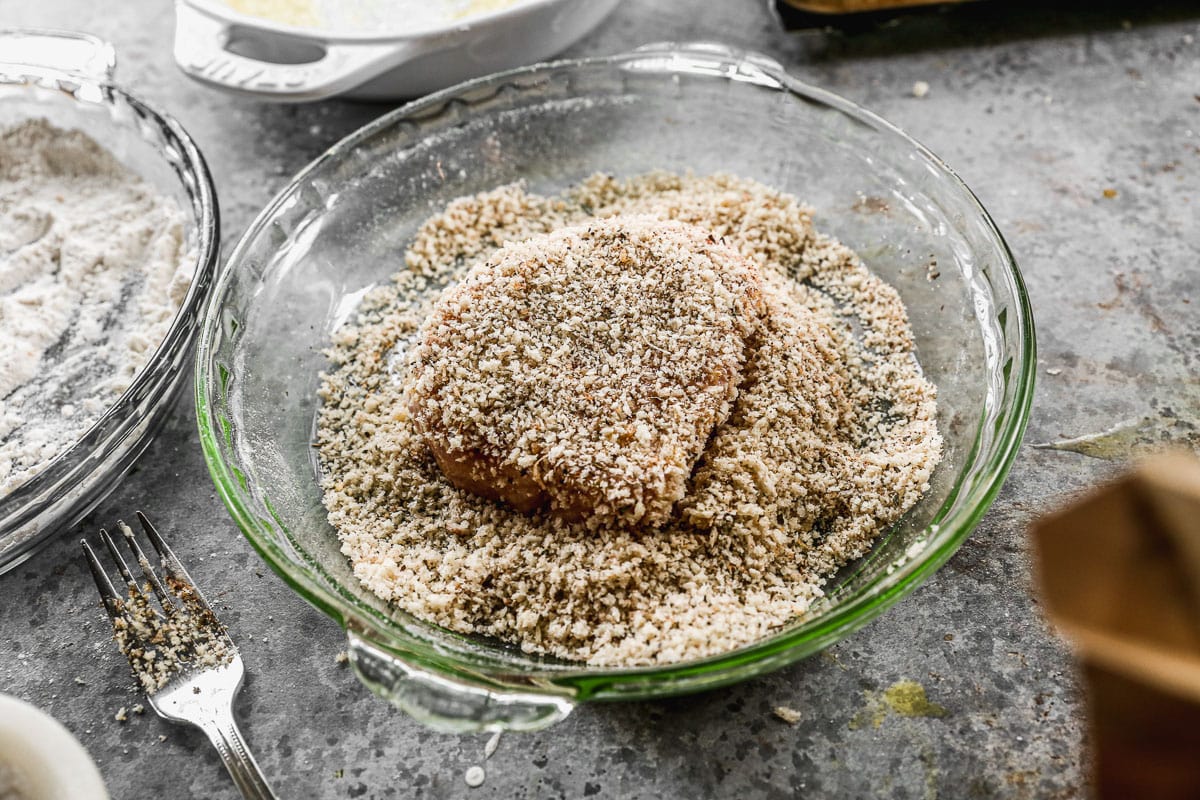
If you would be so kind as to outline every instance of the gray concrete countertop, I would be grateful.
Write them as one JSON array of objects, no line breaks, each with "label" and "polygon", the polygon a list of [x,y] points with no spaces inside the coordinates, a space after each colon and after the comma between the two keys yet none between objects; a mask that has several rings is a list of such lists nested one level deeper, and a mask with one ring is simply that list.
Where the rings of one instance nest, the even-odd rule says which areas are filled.
[{"label": "gray concrete countertop", "polygon": [[[799,76],[863,104],[909,131],[954,167],[991,212],[1013,248],[1030,287],[1040,341],[1038,394],[1024,449],[1001,495],[971,538],[935,577],[882,618],[820,655],[761,679],[706,694],[663,702],[584,707],[548,732],[504,735],[478,789],[465,786],[463,772],[482,761],[486,737],[431,733],[368,693],[335,658],[345,642],[336,624],[300,600],[250,550],[214,493],[201,457],[190,399],[182,400],[163,433],[116,492],[76,529],[0,580],[0,690],[34,702],[67,725],[95,757],[114,797],[234,798],[236,793],[202,734],[145,715],[115,722],[117,709],[138,702],[78,553],[77,538],[141,507],[151,511],[242,646],[249,675],[238,709],[245,732],[281,796],[288,798],[495,797],[1074,797],[1086,791],[1085,726],[1078,683],[1066,650],[1048,631],[1032,598],[1025,526],[1032,517],[1116,472],[1129,452],[1152,440],[1196,441],[1200,397],[1200,12],[1187,2],[1095,4],[1073,13],[996,2],[905,19],[898,25],[846,34],[783,32],[760,0],[730,2],[630,0],[571,54],[607,54],[655,40],[713,39],[766,52]],[[389,107],[338,102],[281,107],[237,99],[191,84],[171,59],[172,14],[165,3],[41,1],[0,3],[0,25],[75,28],[106,37],[118,46],[120,81],[179,118],[203,149],[218,184],[226,249],[277,189],[323,149]],[[914,680],[944,713],[905,714],[887,703],[887,689]],[[1124,427],[1086,454],[1031,445]],[[780,704],[802,711],[794,726],[772,716]],[[930,85],[927,96],[913,96],[918,80]]]}]

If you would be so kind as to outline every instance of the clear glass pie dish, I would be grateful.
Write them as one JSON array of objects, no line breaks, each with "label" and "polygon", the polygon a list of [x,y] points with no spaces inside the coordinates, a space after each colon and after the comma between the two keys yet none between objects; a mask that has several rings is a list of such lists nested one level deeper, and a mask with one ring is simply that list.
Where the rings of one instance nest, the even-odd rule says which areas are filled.
[{"label": "clear glass pie dish", "polygon": [[[61,129],[82,129],[158,192],[176,202],[182,214],[193,279],[166,335],[128,386],[82,434],[65,442],[56,455],[0,498],[0,573],[21,563],[53,535],[66,529],[98,504],[130,468],[162,424],[188,378],[192,350],[200,325],[200,314],[217,272],[219,240],[216,199],[211,177],[198,148],[179,123],[121,89],[112,80],[115,58],[111,45],[88,35],[47,31],[0,30],[0,128],[42,117]],[[45,355],[38,369],[47,371],[64,369],[64,359]],[[105,327],[113,329],[127,324],[128,316],[115,307]]]},{"label": "clear glass pie dish", "polygon": [[[1032,398],[1035,343],[1029,304],[1012,254],[975,196],[937,157],[885,121],[837,96],[805,85],[765,58],[714,45],[662,45],[607,58],[542,65],[473,81],[405,106],[344,139],[297,176],[258,217],[235,248],[206,312],[196,363],[197,414],[206,460],[220,495],[251,544],[298,593],[345,627],[355,672],[370,688],[427,724],[457,730],[537,728],[553,723],[582,701],[647,698],[702,690],[761,674],[818,651],[864,625],[911,591],[952,555],[994,499],[1020,444]],[[329,366],[322,351],[369,287],[388,280],[417,224],[452,198],[521,179],[536,191],[555,192],[597,171],[631,176],[655,169],[731,172],[795,194],[816,208],[815,224],[858,250],[869,266],[897,289],[907,305],[924,371],[939,387],[939,424],[946,451],[926,496],[864,558],[842,570],[812,612],[750,646],[711,658],[656,667],[611,669],[531,656],[497,642],[455,634],[390,608],[359,585],[325,516],[313,440],[320,372]]]}]

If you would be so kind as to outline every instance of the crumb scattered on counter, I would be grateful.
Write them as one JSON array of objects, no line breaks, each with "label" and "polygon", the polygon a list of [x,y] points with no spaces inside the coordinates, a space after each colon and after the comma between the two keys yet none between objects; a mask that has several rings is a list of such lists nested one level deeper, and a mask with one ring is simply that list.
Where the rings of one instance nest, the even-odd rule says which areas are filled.
[{"label": "crumb scattered on counter", "polygon": [[881,692],[863,691],[864,706],[851,718],[848,727],[852,730],[871,728],[879,728],[887,717],[892,716],[911,718],[942,718],[948,715],[948,710],[939,704],[929,700],[924,686],[912,680],[899,680]]},{"label": "crumb scattered on counter", "polygon": [[787,706],[778,706],[773,709],[773,712],[776,717],[790,725],[796,725],[801,721],[802,715],[800,711]]},{"label": "crumb scattered on counter", "polygon": [[499,744],[501,736],[501,731],[496,731],[489,739],[485,745],[484,752],[484,759],[487,760],[494,754]]},{"label": "crumb scattered on counter", "polygon": [[917,98],[922,98],[928,95],[931,86],[925,81],[915,81],[911,91],[913,96]]},{"label": "crumb scattered on counter", "polygon": [[467,769],[464,775],[464,781],[468,787],[475,788],[483,784],[486,776],[484,769],[476,765]]},{"label": "crumb scattered on counter", "polygon": [[122,706],[116,713],[114,717],[115,720],[122,723],[126,722],[128,720],[126,707]]}]

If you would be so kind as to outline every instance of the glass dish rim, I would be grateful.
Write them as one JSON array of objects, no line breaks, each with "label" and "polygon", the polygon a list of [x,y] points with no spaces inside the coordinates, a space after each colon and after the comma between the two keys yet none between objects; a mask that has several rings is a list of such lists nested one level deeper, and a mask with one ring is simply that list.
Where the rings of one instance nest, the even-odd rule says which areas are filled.
[{"label": "glass dish rim", "polygon": [[[81,475],[73,476],[68,465],[93,452],[112,437],[122,441],[128,432],[123,426],[111,430],[108,438],[100,434],[118,420],[133,421],[129,414],[149,388],[158,388],[151,410],[157,409],[162,398],[173,391],[175,381],[160,381],[159,366],[186,352],[198,338],[203,309],[214,286],[219,263],[219,215],[214,179],[196,143],[177,120],[108,79],[93,78],[73,70],[6,62],[0,62],[0,86],[24,86],[68,96],[68,102],[113,108],[115,97],[152,121],[178,151],[192,178],[199,215],[190,207],[181,208],[196,225],[196,255],[189,289],[161,342],[124,392],[70,445],[47,462],[40,471],[0,499],[0,509],[5,509],[4,522],[0,527],[0,544],[12,533],[50,509],[58,500],[61,491],[69,491],[97,475],[98,464]],[[5,553],[0,562],[0,573],[25,559],[54,533],[50,526]],[[189,187],[180,176],[179,181],[185,192]],[[71,476],[70,485],[56,486]],[[88,99],[80,99],[80,92],[88,94]],[[183,362],[175,372],[183,373]]]},{"label": "glass dish rim", "polygon": [[[201,446],[217,491],[236,524],[258,553],[292,589],[347,630],[366,630],[378,645],[397,641],[393,627],[382,613],[355,605],[318,581],[258,528],[263,521],[238,497],[238,477],[222,457],[220,424],[208,414],[217,410],[207,391],[214,376],[206,367],[218,331],[220,303],[239,260],[275,214],[310,176],[384,129],[460,98],[468,98],[530,77],[554,75],[590,67],[612,67],[657,56],[707,60],[711,66],[737,61],[737,74],[721,73],[725,79],[760,83],[839,112],[875,130],[900,138],[962,191],[1003,257],[994,275],[1008,284],[1014,303],[1017,367],[1004,383],[1008,407],[998,409],[989,456],[981,464],[962,511],[952,520],[937,519],[924,529],[930,547],[922,557],[905,560],[868,591],[801,624],[737,649],[702,659],[639,667],[597,667],[569,664],[547,664],[521,674],[538,676],[553,686],[525,687],[537,693],[559,693],[567,687],[578,700],[605,694],[602,686],[705,676],[705,688],[742,679],[746,667],[769,661],[767,668],[776,668],[811,653],[801,646],[807,642],[830,642],[868,623],[916,587],[949,559],[984,515],[999,492],[1020,447],[1032,404],[1036,367],[1036,344],[1029,296],[1010,247],[976,196],[946,163],[894,124],[842,97],[796,79],[768,57],[718,44],[663,42],[608,56],[557,60],[501,72],[468,81],[405,104],[349,134],[311,162],[280,190],[247,228],[232,251],[206,309],[196,355],[195,392]],[[403,653],[420,654],[419,665],[484,679],[480,666],[463,664],[461,656],[427,642],[416,648],[405,642]],[[608,693],[608,697],[665,696],[674,693],[669,683],[646,688]],[[963,492],[961,473],[939,511],[943,510]],[[696,689],[684,682],[674,690],[680,693]],[[977,449],[984,434],[982,425],[972,445]]]}]

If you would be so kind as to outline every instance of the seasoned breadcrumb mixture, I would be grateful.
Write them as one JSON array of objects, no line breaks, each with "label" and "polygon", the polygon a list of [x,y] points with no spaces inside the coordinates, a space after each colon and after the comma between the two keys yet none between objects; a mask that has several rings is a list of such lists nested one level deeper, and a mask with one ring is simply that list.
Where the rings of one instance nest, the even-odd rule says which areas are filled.
[{"label": "seasoned breadcrumb mixture", "polygon": [[613,523],[657,527],[668,520],[713,429],[726,419],[737,394],[749,337],[760,325],[762,306],[758,269],[698,227],[647,217],[620,217],[573,227],[507,245],[443,293],[420,331],[405,383],[410,411],[443,473],[454,484],[528,512],[546,506],[555,514],[596,528]]},{"label": "seasoned breadcrumb mixture", "polygon": [[[597,175],[559,197],[537,197],[516,184],[455,201],[420,228],[393,283],[368,294],[355,321],[335,333],[317,424],[326,508],[356,575],[369,590],[409,612],[455,631],[492,636],[519,644],[524,650],[602,665],[654,664],[704,657],[751,643],[805,612],[837,568],[868,551],[874,539],[919,499],[941,454],[933,386],[920,373],[903,304],[895,291],[870,273],[847,247],[812,230],[809,211],[790,196],[733,176],[691,177],[657,173],[623,180]],[[544,508],[527,514],[456,487],[442,474],[410,406],[425,363],[417,344],[444,293],[467,295],[453,286],[484,264],[521,267],[590,230],[612,231],[648,225],[646,217],[657,218],[666,238],[692,225],[744,258],[713,260],[714,268],[751,264],[759,271],[763,316],[747,341],[736,396],[687,477],[685,489],[660,526],[573,522]],[[536,374],[536,357],[515,344],[509,356]],[[580,310],[566,301],[561,316],[571,320]]]},{"label": "seasoned breadcrumb mixture", "polygon": [[[168,572],[162,576],[163,583],[176,599],[170,611],[160,610],[149,599],[152,587],[148,584],[137,589],[131,588],[127,597],[116,601],[119,614],[113,618],[114,638],[120,650],[127,658],[141,689],[149,695],[163,688],[177,675],[196,669],[221,666],[230,662],[236,653],[224,627],[190,583]],[[121,521],[120,529],[127,538],[134,536],[128,526]],[[149,562],[139,557],[139,564],[146,573],[151,572]]]}]

